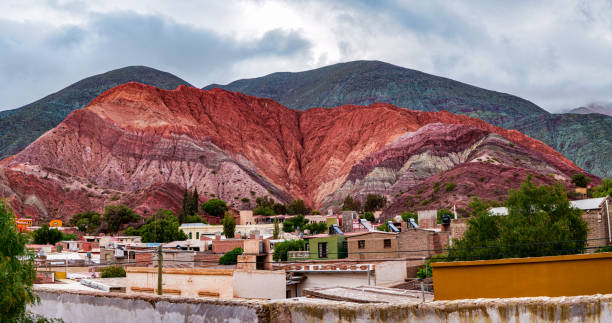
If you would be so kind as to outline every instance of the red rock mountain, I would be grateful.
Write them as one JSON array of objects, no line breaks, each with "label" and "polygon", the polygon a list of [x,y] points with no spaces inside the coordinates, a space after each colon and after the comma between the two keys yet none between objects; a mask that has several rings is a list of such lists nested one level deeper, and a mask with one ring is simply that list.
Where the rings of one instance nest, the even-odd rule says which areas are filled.
[{"label": "red rock mountain", "polygon": [[[216,89],[207,91],[185,86],[170,91],[136,83],[127,83],[103,93],[83,109],[72,112],[60,125],[46,133],[21,152],[0,162],[0,194],[10,200],[17,213],[44,219],[64,217],[87,210],[100,210],[109,203],[126,203],[145,215],[161,207],[178,210],[184,188],[196,188],[207,197],[219,197],[239,207],[253,206],[254,197],[267,195],[286,203],[298,197],[315,207],[338,206],[347,195],[364,197],[373,192],[385,194],[391,202],[389,210],[414,209],[453,204],[465,205],[471,196],[494,198],[504,195],[509,187],[517,187],[526,174],[535,174],[542,182],[568,181],[572,174],[583,171],[552,148],[521,133],[492,126],[478,119],[441,112],[417,112],[387,104],[375,104],[368,106],[344,106],[331,109],[315,108],[304,111],[291,110],[274,101]],[[452,182],[457,186],[451,190],[433,188]],[[247,197],[251,202],[240,202]]]}]

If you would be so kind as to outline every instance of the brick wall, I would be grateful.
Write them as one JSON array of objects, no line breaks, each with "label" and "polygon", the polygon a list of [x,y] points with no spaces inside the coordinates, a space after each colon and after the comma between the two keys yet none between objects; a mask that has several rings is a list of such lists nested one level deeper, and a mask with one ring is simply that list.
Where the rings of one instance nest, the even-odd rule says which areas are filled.
[{"label": "brick wall", "polygon": [[225,253],[230,251],[236,248],[243,248],[244,250],[244,240],[242,239],[228,239],[224,240],[213,240],[213,242],[212,249],[213,253]]},{"label": "brick wall", "polygon": [[[585,210],[582,217],[587,223],[589,231],[587,237],[588,241],[587,246],[592,248],[587,250],[589,252],[593,252],[597,249],[594,247],[599,247],[608,244],[608,240],[609,241],[607,216],[604,203],[603,207],[601,209],[593,210]],[[612,208],[609,213],[612,215]]]},{"label": "brick wall", "polygon": [[[350,236],[346,237],[348,249],[348,258],[353,259],[381,259],[398,258],[398,242],[395,234],[377,233],[373,232],[352,237]],[[385,248],[385,240],[388,240],[390,244],[388,248]],[[363,241],[363,248],[359,248],[359,241]]]},{"label": "brick wall", "polygon": [[450,235],[449,239],[457,239],[461,238],[467,229],[467,218],[463,218],[459,219],[453,219],[451,220],[450,229]]},{"label": "brick wall", "polygon": [[417,211],[418,217],[418,223],[421,228],[436,228],[437,226],[437,210],[424,210],[420,211]]}]

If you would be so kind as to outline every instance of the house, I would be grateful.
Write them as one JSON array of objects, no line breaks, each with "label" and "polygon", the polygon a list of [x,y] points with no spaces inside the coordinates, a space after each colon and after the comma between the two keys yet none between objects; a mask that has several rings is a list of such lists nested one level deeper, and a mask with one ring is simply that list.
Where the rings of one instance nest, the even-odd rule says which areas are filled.
[{"label": "house", "polygon": [[[223,225],[212,225],[200,223],[184,223],[178,228],[187,235],[189,240],[199,240],[205,237],[213,238],[217,235],[222,235],[223,231]],[[274,223],[268,224],[258,224],[236,225],[235,229],[235,233],[245,235],[250,232],[255,230],[260,232],[263,237],[268,237],[273,235],[274,227]]]},{"label": "house", "polygon": [[[209,297],[223,299],[233,299],[237,298],[248,299],[284,299],[286,295],[286,276],[284,271],[250,270],[207,268],[162,268],[162,292],[166,295],[189,297]],[[158,292],[158,269],[149,267],[127,267],[126,273],[128,285],[126,289],[127,294],[138,293],[144,293],[153,294]]]},{"label": "house", "polygon": [[306,243],[306,250],[309,251],[309,259],[342,259],[347,257],[347,243],[345,235],[336,234],[332,235],[326,234],[316,234],[318,235],[307,236],[303,236]]},{"label": "house", "polygon": [[355,261],[339,260],[314,260],[303,262],[303,261],[291,263],[277,263],[273,264],[274,270],[284,270],[287,274],[287,297],[299,297],[304,296],[303,290],[308,289],[330,287],[344,287],[377,286],[389,287],[404,283],[406,278],[406,261],[398,259],[392,261],[374,260]]},{"label": "house", "polygon": [[591,247],[590,252],[595,251],[596,247],[612,244],[612,239],[610,218],[612,214],[612,200],[608,195],[607,197],[595,198],[571,201],[570,202],[573,207],[583,210],[582,218],[586,221],[588,226],[587,247]]},{"label": "house", "polygon": [[385,259],[396,258],[399,256],[398,251],[398,244],[397,233],[380,231],[375,231],[371,232],[362,232],[346,236],[348,255],[348,259]]}]

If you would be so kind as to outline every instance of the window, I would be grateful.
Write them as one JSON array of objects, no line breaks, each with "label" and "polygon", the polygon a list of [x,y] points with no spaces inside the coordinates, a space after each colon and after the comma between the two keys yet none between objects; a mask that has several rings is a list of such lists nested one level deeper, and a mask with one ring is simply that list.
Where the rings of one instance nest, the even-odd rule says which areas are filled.
[{"label": "window", "polygon": [[200,233],[198,232],[196,232],[196,239],[200,239]]},{"label": "window", "polygon": [[360,249],[364,249],[365,247],[365,240],[358,240],[358,248]]},{"label": "window", "polygon": [[189,239],[192,239],[192,232],[189,232]]},{"label": "window", "polygon": [[391,248],[391,239],[384,239],[384,248]]},{"label": "window", "polygon": [[318,257],[321,258],[327,258],[328,256],[328,243],[326,242],[319,242],[318,245]]}]

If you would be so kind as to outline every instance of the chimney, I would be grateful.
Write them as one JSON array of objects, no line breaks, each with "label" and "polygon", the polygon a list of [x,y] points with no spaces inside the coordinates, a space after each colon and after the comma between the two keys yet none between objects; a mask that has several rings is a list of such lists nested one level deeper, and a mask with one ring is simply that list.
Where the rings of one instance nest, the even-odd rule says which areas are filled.
[{"label": "chimney", "polygon": [[401,232],[404,232],[408,230],[407,225],[408,224],[404,221],[402,221],[401,220],[400,225]]},{"label": "chimney", "polygon": [[242,233],[238,232],[235,234],[235,238],[237,239],[241,239],[241,234]]},{"label": "chimney", "polygon": [[215,236],[215,240],[220,240],[221,238],[220,234],[216,234]]}]

